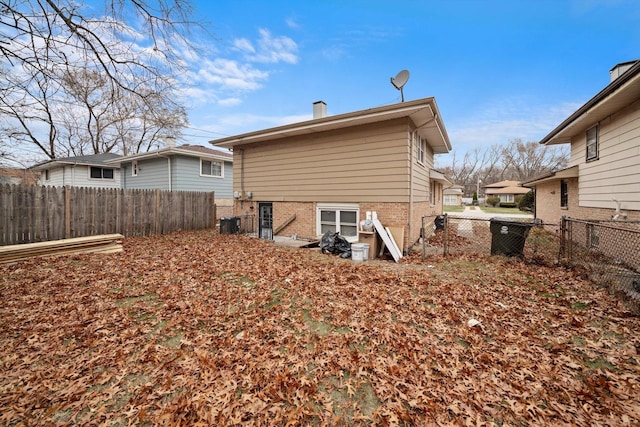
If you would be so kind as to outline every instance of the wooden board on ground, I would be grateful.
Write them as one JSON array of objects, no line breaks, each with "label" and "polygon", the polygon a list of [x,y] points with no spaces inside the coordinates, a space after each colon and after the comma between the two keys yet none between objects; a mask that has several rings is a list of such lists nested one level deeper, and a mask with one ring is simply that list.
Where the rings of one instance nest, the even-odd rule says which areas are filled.
[{"label": "wooden board on ground", "polygon": [[386,226],[387,230],[392,237],[395,242],[397,247],[402,254],[404,250],[404,226]]},{"label": "wooden board on ground", "polygon": [[122,251],[121,240],[125,237],[120,234],[108,234],[50,241],[34,243],[11,245],[0,247],[0,263],[12,262],[39,256],[90,253],[112,253]]},{"label": "wooden board on ground", "polygon": [[[392,232],[389,227],[385,227],[385,229],[387,232],[394,247],[395,251],[397,251],[397,253],[402,254],[402,250],[399,247]],[[399,256],[402,257],[402,256],[403,255]]]},{"label": "wooden board on ground", "polygon": [[402,254],[397,248],[393,239],[385,229],[381,223],[378,219],[373,219],[374,225],[378,234],[382,239],[385,245],[390,252],[396,263],[401,257],[402,259]]}]

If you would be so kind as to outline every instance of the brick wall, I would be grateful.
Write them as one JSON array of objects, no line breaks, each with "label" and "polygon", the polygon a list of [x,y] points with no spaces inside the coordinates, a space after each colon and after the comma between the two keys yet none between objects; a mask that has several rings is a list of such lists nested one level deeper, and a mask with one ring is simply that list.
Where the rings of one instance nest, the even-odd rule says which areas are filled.
[{"label": "brick wall", "polygon": [[[611,220],[615,213],[614,202],[611,209],[602,208],[582,207],[578,206],[578,178],[568,179],[568,208],[560,208],[560,180],[547,183],[539,184],[536,188],[536,217],[542,219],[545,224],[559,224],[561,217],[564,215],[571,218],[597,220]],[[627,215],[627,220],[634,221],[640,221],[640,211],[623,210]]]},{"label": "brick wall", "polygon": [[[360,217],[358,222],[365,220],[367,211],[375,211],[381,223],[386,226],[399,226],[404,227],[404,241],[401,246],[406,249],[409,245],[419,240],[422,217],[426,216],[426,222],[429,227],[440,212],[437,206],[431,206],[429,202],[413,203],[413,210],[412,214],[413,224],[409,228],[409,203],[359,203]],[[282,236],[289,236],[295,233],[299,238],[316,239],[316,203],[308,202],[272,202],[274,215],[273,222],[274,230],[283,224],[295,213],[296,219],[278,233]],[[250,215],[258,215],[258,202],[235,201],[233,215],[241,216],[246,212]],[[442,201],[440,199],[440,210]]]}]

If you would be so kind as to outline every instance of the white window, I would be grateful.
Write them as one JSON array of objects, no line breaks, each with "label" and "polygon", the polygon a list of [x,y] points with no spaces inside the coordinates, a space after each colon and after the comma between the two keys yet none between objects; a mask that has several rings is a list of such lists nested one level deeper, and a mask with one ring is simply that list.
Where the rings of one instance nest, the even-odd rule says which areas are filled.
[{"label": "white window", "polygon": [[499,196],[500,202],[505,203],[513,203],[515,199],[513,194],[500,194]]},{"label": "white window", "polygon": [[222,162],[218,161],[201,160],[201,175],[206,176],[219,177],[223,177],[223,167]]},{"label": "white window", "polygon": [[44,177],[45,181],[49,181],[50,179],[49,170],[47,169],[45,169],[44,173]]},{"label": "white window", "polygon": [[90,178],[93,179],[114,179],[114,170],[113,168],[91,167],[90,168]]},{"label": "white window", "polygon": [[430,181],[430,203],[433,207],[436,203],[436,185],[435,181]]},{"label": "white window", "polygon": [[450,206],[459,204],[458,202],[457,195],[453,194],[445,194],[444,197],[444,205]]},{"label": "white window", "polygon": [[132,162],[132,176],[137,176],[138,174],[138,164],[136,160],[135,160],[133,161]]},{"label": "white window", "polygon": [[317,223],[317,234],[322,235],[328,231],[333,232],[338,232],[349,241],[354,242],[358,240],[358,228],[359,208],[357,204],[318,204],[316,213]]},{"label": "white window", "polygon": [[418,132],[414,130],[413,135],[414,147],[416,155],[417,162],[423,165],[426,163],[426,140],[419,136]]},{"label": "white window", "polygon": [[586,161],[598,160],[598,151],[599,127],[597,125],[587,131],[586,138]]}]

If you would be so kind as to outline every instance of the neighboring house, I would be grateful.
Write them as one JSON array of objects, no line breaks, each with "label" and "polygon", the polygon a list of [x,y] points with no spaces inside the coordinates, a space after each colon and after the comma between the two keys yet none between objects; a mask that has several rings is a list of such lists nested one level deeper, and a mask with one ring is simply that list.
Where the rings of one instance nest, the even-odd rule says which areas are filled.
[{"label": "neighboring house", "polygon": [[40,174],[31,170],[27,169],[15,168],[0,168],[0,184],[17,184],[36,185]]},{"label": "neighboring house", "polygon": [[502,181],[484,186],[485,192],[485,199],[491,197],[498,197],[501,203],[516,203],[516,197],[528,193],[531,189],[522,187],[521,181],[506,181]]},{"label": "neighboring house", "polygon": [[120,173],[119,166],[111,164],[106,164],[106,161],[120,157],[120,155],[111,153],[103,153],[91,155],[60,158],[46,161],[30,167],[29,170],[36,172],[40,172],[39,185],[56,186],[95,187],[104,188],[120,188]]},{"label": "neighboring house", "polygon": [[447,206],[461,206],[463,203],[462,197],[463,195],[463,186],[459,185],[453,185],[443,190],[443,204]]},{"label": "neighboring house", "polygon": [[443,185],[451,184],[442,173],[434,170],[434,154],[447,153],[452,148],[434,97],[327,117],[325,102],[314,103],[314,116],[312,120],[210,141],[214,145],[233,149],[235,215],[257,215],[259,237],[269,239],[275,234],[316,238],[328,231],[336,231],[351,241],[358,241],[359,222],[366,219],[367,212],[375,212],[383,225],[404,227],[404,242],[398,245],[405,248],[419,239],[422,216],[432,220],[442,212]]},{"label": "neighboring house", "polygon": [[215,192],[216,205],[229,206],[233,205],[232,190],[233,166],[233,157],[230,153],[197,145],[185,145],[174,147],[169,147],[154,151],[119,157],[106,162],[117,167],[121,170],[121,187],[127,189],[155,189],[181,191]]},{"label": "neighboring house", "polygon": [[569,168],[526,181],[524,185],[535,189],[536,195],[535,216],[546,223],[558,223],[563,215],[574,218],[607,220],[616,219],[640,220],[640,60],[616,65],[610,72],[611,79],[610,84],[588,101],[540,141],[542,145],[571,144],[571,155]]}]

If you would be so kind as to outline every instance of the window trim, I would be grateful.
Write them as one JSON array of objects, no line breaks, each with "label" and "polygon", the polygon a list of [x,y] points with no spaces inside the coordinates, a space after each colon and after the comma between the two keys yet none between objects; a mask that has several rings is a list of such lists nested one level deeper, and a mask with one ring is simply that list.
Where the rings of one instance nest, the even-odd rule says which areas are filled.
[{"label": "window trim", "polygon": [[[200,176],[210,178],[224,178],[224,161],[220,160],[201,158],[200,159]],[[203,163],[205,162],[209,162],[211,167],[212,168],[213,168],[213,164],[216,163],[220,164],[220,175],[215,175],[211,173],[209,174],[203,173],[204,168],[203,167]]]},{"label": "window trim", "polygon": [[346,238],[350,242],[358,242],[358,232],[360,213],[358,204],[340,203],[318,203],[316,206],[316,235],[319,236],[323,235],[322,230],[321,211],[336,211],[336,218],[335,231],[340,232],[340,216],[337,212],[344,211],[355,212],[356,216],[356,224],[348,223],[344,224],[351,226],[355,225],[356,229],[356,233],[355,236],[346,236],[341,233],[342,236]]},{"label": "window trim", "polygon": [[417,163],[421,165],[426,166],[426,153],[427,149],[426,144],[426,140],[419,135],[417,131],[413,131],[412,136],[413,134],[413,140],[414,148],[416,153],[415,157]]},{"label": "window trim", "polygon": [[[599,124],[587,129],[585,136],[585,156],[586,162],[594,161],[599,159]],[[593,130],[595,133],[595,138],[593,138],[593,141],[590,145],[589,135]],[[593,146],[592,151],[594,152],[590,157],[590,149],[589,148],[591,144]]]},{"label": "window trim", "polygon": [[[108,180],[112,181],[115,180],[115,170],[114,168],[110,168],[98,166],[89,166],[88,171],[88,179],[91,180]],[[100,177],[92,177],[92,170],[96,169],[99,169],[100,171]],[[107,170],[110,170],[112,174],[113,175],[109,178],[104,176],[104,172]]]}]

